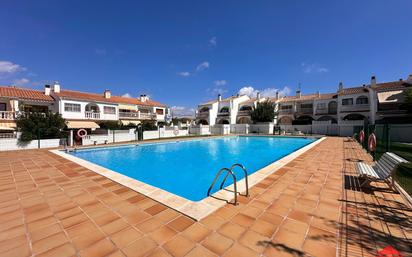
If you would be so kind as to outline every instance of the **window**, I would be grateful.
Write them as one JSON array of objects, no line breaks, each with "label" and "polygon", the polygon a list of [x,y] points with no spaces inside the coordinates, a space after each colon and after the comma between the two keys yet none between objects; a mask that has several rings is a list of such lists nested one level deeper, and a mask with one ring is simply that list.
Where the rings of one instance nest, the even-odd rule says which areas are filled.
[{"label": "window", "polygon": [[310,109],[314,107],[313,106],[310,102],[310,104],[303,104],[299,105],[302,107],[300,108],[306,108]]},{"label": "window", "polygon": [[326,104],[324,103],[318,103],[317,105],[317,109],[322,110],[326,109]]},{"label": "window", "polygon": [[156,109],[156,114],[161,115],[165,114],[164,113],[164,110],[162,109]]},{"label": "window", "polygon": [[356,99],[356,104],[359,105],[364,105],[368,104],[368,97],[364,96],[361,96]]},{"label": "window", "polygon": [[0,111],[6,111],[6,103],[0,103]]},{"label": "window", "polygon": [[116,108],[114,107],[108,106],[104,106],[103,108],[104,114],[116,114]]},{"label": "window", "polygon": [[292,108],[292,106],[290,105],[282,105],[281,108],[281,110],[291,110]]},{"label": "window", "polygon": [[351,98],[345,98],[347,99],[342,99],[342,105],[353,105],[353,99]]},{"label": "window", "polygon": [[66,103],[64,105],[64,110],[67,112],[81,112],[81,106],[80,104]]}]

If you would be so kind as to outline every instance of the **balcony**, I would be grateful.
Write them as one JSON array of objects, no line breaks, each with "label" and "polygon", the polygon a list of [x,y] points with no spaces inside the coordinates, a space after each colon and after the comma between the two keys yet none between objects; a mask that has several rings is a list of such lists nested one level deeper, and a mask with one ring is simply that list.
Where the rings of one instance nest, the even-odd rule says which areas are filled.
[{"label": "balcony", "polygon": [[0,111],[0,120],[14,120],[17,116],[17,112],[11,111]]},{"label": "balcony", "polygon": [[119,111],[119,118],[132,119],[139,119],[139,112],[123,112]]},{"label": "balcony", "polygon": [[337,109],[317,109],[315,114],[318,115],[336,115],[337,113]]},{"label": "balcony", "polygon": [[217,115],[219,117],[230,116],[230,112],[218,112]]},{"label": "balcony", "polygon": [[204,111],[206,112],[200,112],[197,114],[197,118],[208,118],[209,116],[209,111]]},{"label": "balcony", "polygon": [[85,114],[85,118],[88,119],[100,119],[100,112],[98,112],[86,111]]},{"label": "balcony", "polygon": [[359,104],[355,105],[342,105],[340,108],[340,112],[366,112],[370,111],[370,105],[368,104]]},{"label": "balcony", "polygon": [[304,114],[313,114],[313,108],[298,108],[297,111],[297,113]]},{"label": "balcony", "polygon": [[250,116],[251,110],[240,110],[242,111],[238,111],[237,116]]},{"label": "balcony", "polygon": [[292,114],[293,112],[293,110],[291,109],[280,109],[279,112],[279,114],[283,115]]},{"label": "balcony", "polygon": [[138,112],[139,114],[139,119],[146,120],[153,120],[157,118],[155,117],[157,117],[155,113],[146,113]]}]

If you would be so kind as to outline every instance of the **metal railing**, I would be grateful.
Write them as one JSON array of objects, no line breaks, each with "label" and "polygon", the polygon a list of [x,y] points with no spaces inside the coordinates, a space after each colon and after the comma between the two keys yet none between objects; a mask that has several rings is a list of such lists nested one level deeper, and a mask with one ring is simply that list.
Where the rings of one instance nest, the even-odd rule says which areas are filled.
[{"label": "metal railing", "polygon": [[237,114],[239,116],[246,116],[250,115],[251,111],[252,110],[239,110]]},{"label": "metal railing", "polygon": [[297,113],[310,114],[314,113],[313,112],[313,108],[297,108]]},{"label": "metal railing", "polygon": [[[214,179],[211,185],[208,190],[207,195],[208,196],[210,196],[210,193],[217,180],[221,175],[222,173],[226,171],[226,174],[220,186],[220,189],[223,189],[223,187],[229,175],[231,175],[233,180],[234,190],[234,202],[231,204],[237,205],[237,193],[238,195],[237,186],[237,180],[236,176],[233,171],[234,167],[239,167],[243,170],[244,174],[245,182],[245,186],[246,188],[244,196],[248,197],[249,193],[248,188],[249,190],[248,181],[248,174],[246,169],[243,165],[236,163],[231,166],[230,169],[226,168],[223,168],[219,170]],[[226,202],[230,203],[229,201]],[[241,195],[240,192],[239,195]]]},{"label": "metal railing", "polygon": [[124,118],[139,118],[139,112],[120,112],[119,110],[119,117]]}]

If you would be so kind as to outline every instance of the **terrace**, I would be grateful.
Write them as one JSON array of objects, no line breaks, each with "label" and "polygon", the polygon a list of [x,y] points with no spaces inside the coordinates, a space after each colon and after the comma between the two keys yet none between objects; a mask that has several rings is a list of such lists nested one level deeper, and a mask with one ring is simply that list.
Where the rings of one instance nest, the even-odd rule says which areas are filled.
[{"label": "terrace", "polygon": [[7,256],[231,256],[376,256],[376,252],[389,244],[406,256],[412,255],[410,243],[412,239],[412,212],[400,195],[389,190],[385,184],[377,183],[374,191],[361,191],[354,170],[355,163],[360,160],[370,162],[371,158],[358,144],[342,138],[327,138],[251,188],[249,198],[241,197],[239,206],[226,205],[210,215],[197,222],[155,201],[110,180],[77,164],[44,150],[5,152],[0,153],[0,256]]}]

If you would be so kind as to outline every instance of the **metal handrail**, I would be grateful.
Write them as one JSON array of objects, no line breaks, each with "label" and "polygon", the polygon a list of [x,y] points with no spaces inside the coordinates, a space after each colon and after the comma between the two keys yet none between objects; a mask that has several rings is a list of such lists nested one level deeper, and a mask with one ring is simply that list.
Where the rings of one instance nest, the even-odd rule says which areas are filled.
[{"label": "metal handrail", "polygon": [[221,168],[215,177],[211,185],[208,190],[207,195],[208,196],[210,196],[210,192],[212,189],[218,178],[222,173],[222,172],[227,171],[227,176],[226,174],[225,181],[229,173],[231,174],[234,181],[234,203],[232,204],[236,205],[237,203],[237,184],[236,177],[232,171],[230,169],[226,168]]},{"label": "metal handrail", "polygon": [[[230,168],[230,170],[233,174],[233,169],[238,166],[239,167],[244,171],[245,179],[245,184],[246,188],[245,192],[246,192],[244,196],[249,196],[248,185],[248,174],[246,169],[242,164],[236,163],[237,164],[233,164]],[[228,172],[225,177],[220,186],[220,189],[222,189],[224,184],[225,183],[228,176]]]}]

